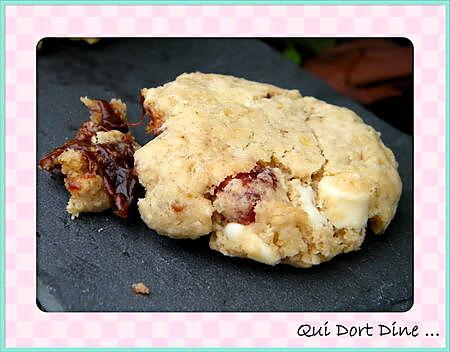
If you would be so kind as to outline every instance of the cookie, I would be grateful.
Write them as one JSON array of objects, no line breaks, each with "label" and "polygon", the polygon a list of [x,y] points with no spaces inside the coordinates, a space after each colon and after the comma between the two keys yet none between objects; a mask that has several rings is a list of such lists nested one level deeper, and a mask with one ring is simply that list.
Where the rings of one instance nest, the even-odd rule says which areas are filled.
[{"label": "cookie", "polygon": [[401,184],[394,155],[382,142],[379,133],[365,123],[351,110],[326,103],[311,97],[304,97],[296,90],[286,90],[270,85],[217,74],[190,73],[181,75],[174,81],[160,87],[142,90],[143,107],[151,120],[148,129],[158,136],[135,152],[135,164],[140,183],[146,188],[146,196],[138,201],[139,213],[146,224],[160,234],[175,238],[196,238],[210,234],[210,247],[226,255],[248,258],[271,265],[285,263],[299,267],[309,267],[331,259],[338,254],[359,249],[369,225],[375,233],[383,233],[394,216],[401,191]]},{"label": "cookie", "polygon": [[43,157],[39,164],[42,169],[52,172],[61,172],[65,177],[64,183],[66,188],[71,195],[66,209],[74,218],[84,212],[99,212],[112,208],[115,214],[121,217],[127,217],[129,208],[135,201],[138,182],[134,170],[134,163],[133,154],[139,146],[135,141],[128,129],[126,114],[126,105],[119,100],[113,99],[109,102],[102,100],[93,100],[85,97],[80,99],[90,112],[90,119],[81,125],[74,139],[68,141],[62,146],[55,149]]}]

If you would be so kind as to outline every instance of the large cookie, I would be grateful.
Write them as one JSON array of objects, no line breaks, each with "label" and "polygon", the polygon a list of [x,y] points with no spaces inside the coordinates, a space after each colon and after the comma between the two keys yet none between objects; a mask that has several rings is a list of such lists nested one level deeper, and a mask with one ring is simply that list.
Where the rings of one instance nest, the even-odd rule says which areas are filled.
[{"label": "large cookie", "polygon": [[216,74],[191,73],[182,75],[162,87],[142,90],[144,109],[151,118],[150,130],[158,136],[135,153],[135,164],[140,182],[146,189],[146,197],[138,201],[139,210],[145,223],[160,234],[176,238],[196,238],[211,233],[210,247],[226,255],[250,258],[268,264],[286,263],[305,268],[326,261],[341,253],[359,249],[365,235],[367,223],[377,233],[383,233],[394,215],[401,191],[401,183],[393,153],[383,145],[379,134],[348,109],[331,105],[311,97],[302,97],[297,90],[285,90],[274,86]]}]

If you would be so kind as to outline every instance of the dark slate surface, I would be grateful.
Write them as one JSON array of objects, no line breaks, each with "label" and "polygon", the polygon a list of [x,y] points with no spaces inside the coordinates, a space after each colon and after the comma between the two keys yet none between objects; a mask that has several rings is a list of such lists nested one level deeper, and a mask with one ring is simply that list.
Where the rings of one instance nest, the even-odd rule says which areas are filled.
[{"label": "dark slate surface", "polygon": [[[381,132],[385,143],[392,148],[399,162],[404,188],[396,216],[384,237],[369,234],[361,251],[339,256],[330,262],[308,270],[303,270],[281,265],[272,267],[243,259],[226,257],[209,249],[207,237],[196,241],[171,239],[157,235],[146,227],[135,210],[125,222],[110,213],[83,215],[73,222],[64,210],[68,197],[61,178],[42,172],[37,172],[38,202],[37,246],[38,302],[44,310],[85,311],[405,311],[412,306],[412,247],[413,239],[412,218],[412,139],[371,114],[359,105],[339,95],[321,81],[283,59],[280,55],[259,41],[247,39],[122,39],[114,41],[110,39],[91,46],[68,42],[59,42],[38,54],[38,157],[66,140],[87,117],[87,112],[79,102],[79,97],[84,95],[101,98],[121,97],[128,104],[130,117],[139,115],[138,90],[142,87],[156,86],[172,80],[180,73],[195,70],[235,75],[288,88],[297,88],[305,95],[312,95],[334,104],[350,107]],[[148,297],[134,295],[130,290],[130,284],[144,281],[153,291]],[[150,139],[139,130],[136,134],[142,144]]]}]

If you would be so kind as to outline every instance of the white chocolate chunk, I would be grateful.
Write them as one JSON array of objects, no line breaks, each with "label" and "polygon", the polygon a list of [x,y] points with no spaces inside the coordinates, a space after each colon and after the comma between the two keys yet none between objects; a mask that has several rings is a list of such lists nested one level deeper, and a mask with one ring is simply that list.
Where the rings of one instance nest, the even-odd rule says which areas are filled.
[{"label": "white chocolate chunk", "polygon": [[366,225],[368,217],[369,192],[365,183],[357,173],[350,174],[340,174],[332,176],[324,176],[319,183],[318,188],[318,194],[319,198],[322,203],[322,210],[331,222],[337,229],[346,228],[351,228],[358,229],[362,228]]},{"label": "white chocolate chunk", "polygon": [[290,189],[292,201],[295,205],[299,206],[307,213],[308,217],[314,227],[321,227],[326,226],[327,221],[323,214],[322,215],[316,206],[315,193],[311,186],[303,186],[298,179],[293,179],[295,180],[290,181]]},{"label": "white chocolate chunk", "polygon": [[279,254],[276,250],[272,248],[259,237],[247,226],[236,223],[229,223],[224,228],[223,232],[228,242],[227,247],[231,248],[240,249],[247,253],[248,258],[270,265],[276,265],[281,259]]}]

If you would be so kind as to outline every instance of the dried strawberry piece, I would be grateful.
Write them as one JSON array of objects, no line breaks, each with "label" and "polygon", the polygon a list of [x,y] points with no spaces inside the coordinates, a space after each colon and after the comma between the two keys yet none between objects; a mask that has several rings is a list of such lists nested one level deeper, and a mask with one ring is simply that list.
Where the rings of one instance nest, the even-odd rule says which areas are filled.
[{"label": "dried strawberry piece", "polygon": [[244,186],[249,186],[248,185],[256,180],[258,180],[272,186],[273,189],[275,189],[277,184],[276,178],[272,171],[268,168],[257,165],[256,167],[249,172],[243,173],[238,173],[235,175],[226,177],[225,180],[220,183],[214,190],[214,195],[223,190],[229,183],[233,179],[239,179]]},{"label": "dried strawberry piece", "polygon": [[217,208],[222,209],[218,213],[220,221],[224,223],[236,222],[245,225],[255,222],[255,207],[257,204],[267,192],[276,188],[277,184],[276,178],[270,168],[264,167],[258,165],[254,169],[249,172],[243,173],[239,173],[233,176],[229,176],[218,185],[214,190],[215,204]]},{"label": "dried strawberry piece", "polygon": [[106,131],[117,130],[124,133],[128,133],[128,124],[121,118],[119,114],[116,113],[110,103],[105,100],[98,100],[97,103],[98,108],[100,111],[102,116],[101,121],[99,125],[105,129]]}]

